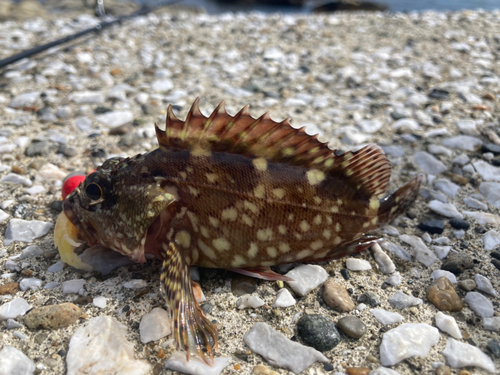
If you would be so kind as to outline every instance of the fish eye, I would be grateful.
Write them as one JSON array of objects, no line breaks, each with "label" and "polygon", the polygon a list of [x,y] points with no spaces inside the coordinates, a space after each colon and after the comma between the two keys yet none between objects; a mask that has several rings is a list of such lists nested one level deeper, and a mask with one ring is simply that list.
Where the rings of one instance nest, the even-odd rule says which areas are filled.
[{"label": "fish eye", "polygon": [[100,200],[103,196],[103,190],[97,183],[93,182],[87,185],[85,189],[85,193],[87,197],[93,201],[95,201]]}]

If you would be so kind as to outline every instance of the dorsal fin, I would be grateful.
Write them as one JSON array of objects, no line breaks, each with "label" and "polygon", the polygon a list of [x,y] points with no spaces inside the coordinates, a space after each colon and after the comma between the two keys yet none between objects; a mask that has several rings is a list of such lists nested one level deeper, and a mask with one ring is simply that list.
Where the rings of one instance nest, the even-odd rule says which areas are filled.
[{"label": "dorsal fin", "polygon": [[271,161],[306,167],[326,173],[333,173],[338,177],[340,172],[353,186],[371,196],[380,196],[386,191],[390,177],[390,164],[380,147],[371,144],[355,152],[349,151],[339,156],[315,136],[308,135],[303,128],[295,129],[290,124],[289,119],[279,122],[273,121],[267,113],[258,118],[252,118],[246,105],[234,117],[228,114],[224,106],[225,102],[221,102],[208,118],[203,115],[199,108],[199,98],[196,98],[184,122],[175,116],[171,104],[168,108],[165,132],[156,126],[156,133],[160,148],[166,150],[177,149],[221,151],[255,157],[262,157]]}]

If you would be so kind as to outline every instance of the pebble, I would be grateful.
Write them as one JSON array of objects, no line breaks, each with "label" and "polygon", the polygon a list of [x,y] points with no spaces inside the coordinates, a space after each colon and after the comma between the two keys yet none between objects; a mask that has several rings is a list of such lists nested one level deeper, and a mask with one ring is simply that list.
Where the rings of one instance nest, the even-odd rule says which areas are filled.
[{"label": "pebble", "polygon": [[252,309],[260,307],[264,305],[265,303],[262,299],[257,296],[249,295],[243,295],[243,296],[239,298],[236,302],[236,307],[241,310],[244,309],[252,308]]},{"label": "pebble", "polygon": [[445,349],[442,353],[446,358],[449,365],[453,368],[469,367],[473,366],[482,368],[489,372],[495,372],[495,365],[489,356],[476,347],[465,343],[462,343],[452,338],[448,338],[447,344]]},{"label": "pebble", "polygon": [[465,270],[473,268],[473,261],[471,256],[465,253],[453,253],[447,257],[441,265],[441,269],[448,271],[456,275],[462,274]]},{"label": "pebble", "polygon": [[228,366],[230,362],[230,358],[226,357],[218,357],[214,358],[214,365],[208,365],[200,359],[192,357],[189,363],[186,359],[186,353],[181,351],[175,351],[165,363],[165,368],[171,370],[180,372],[184,374],[195,375],[218,375],[222,372],[224,368]]},{"label": "pebble", "polygon": [[383,366],[392,366],[400,362],[405,359],[416,356],[425,357],[428,355],[431,348],[438,343],[440,335],[437,329],[425,323],[404,323],[398,327],[390,330],[383,335],[382,342],[380,346],[380,359]]},{"label": "pebble", "polygon": [[0,295],[13,294],[15,294],[19,289],[19,284],[15,282],[11,283],[7,283],[2,285],[0,285]]},{"label": "pebble", "polygon": [[362,271],[369,270],[372,268],[369,262],[365,260],[356,258],[347,258],[346,261],[346,268],[351,271]]},{"label": "pebble", "polygon": [[328,351],[334,348],[340,343],[342,339],[334,323],[324,316],[315,314],[302,316],[297,323],[297,332],[301,340],[307,345],[312,347],[321,352]]},{"label": "pebble", "polygon": [[495,230],[490,230],[484,234],[483,239],[484,248],[489,251],[490,251],[496,248],[500,243],[500,232],[499,232]]},{"label": "pebble", "polygon": [[[500,183],[494,182],[482,182],[479,187],[479,192],[485,196],[487,201],[495,207],[500,208]],[[488,206],[483,203],[484,206],[486,206],[483,210],[487,211],[487,207]],[[476,207],[471,207],[474,208]]]},{"label": "pebble", "polygon": [[140,339],[143,344],[155,341],[167,336],[171,333],[171,322],[169,313],[161,308],[157,307],[152,309],[149,313],[142,316],[139,326]]},{"label": "pebble", "polygon": [[325,284],[323,292],[323,299],[328,306],[335,310],[342,312],[347,312],[351,311],[355,308],[355,304],[347,291],[344,286],[336,282],[332,279],[329,279]]},{"label": "pebble", "polygon": [[398,371],[388,368],[381,366],[374,370],[369,373],[369,375],[400,375],[400,373]]},{"label": "pebble", "polygon": [[316,265],[305,264],[299,266],[288,272],[285,276],[287,276],[295,281],[287,281],[287,283],[294,292],[301,296],[305,296],[312,290],[324,283],[328,279],[328,274],[323,267]]},{"label": "pebble", "polygon": [[500,316],[497,316],[493,317],[487,317],[483,319],[483,328],[487,330],[493,331],[500,332]]},{"label": "pebble", "polygon": [[483,143],[479,138],[474,137],[466,135],[462,135],[458,136],[445,139],[442,143],[443,145],[453,149],[459,149],[467,151],[473,151],[479,146]]},{"label": "pebble", "polygon": [[444,228],[444,221],[442,220],[431,219],[423,222],[418,225],[418,228],[429,233],[434,234],[440,234],[443,232]]},{"label": "pebble", "polygon": [[436,256],[424,243],[421,238],[415,236],[407,235],[400,235],[399,238],[402,241],[412,246],[414,254],[413,254],[416,260],[422,263],[428,267],[438,260]]},{"label": "pebble", "polygon": [[371,309],[370,311],[378,322],[385,325],[397,323],[401,322],[405,319],[404,318],[401,314],[395,312],[391,312],[383,309]]},{"label": "pebble", "polygon": [[436,175],[442,173],[448,169],[442,162],[437,159],[432,155],[424,151],[419,151],[414,154],[414,159],[416,163],[419,167],[422,170],[426,173],[432,174]]},{"label": "pebble", "polygon": [[388,299],[388,302],[394,307],[398,309],[402,309],[407,307],[419,305],[423,303],[422,299],[407,295],[401,291],[397,291],[392,297]]},{"label": "pebble", "polygon": [[93,298],[93,305],[99,308],[103,309],[105,308],[107,303],[106,298],[102,296],[98,296]]},{"label": "pebble", "polygon": [[129,289],[139,289],[147,287],[147,285],[148,285],[146,281],[142,279],[133,279],[123,283],[123,287]]},{"label": "pebble", "polygon": [[34,362],[29,358],[25,354],[19,350],[9,345],[5,345],[0,351],[0,375],[31,375],[35,374],[36,367]]},{"label": "pebble", "polygon": [[245,335],[243,340],[248,347],[254,352],[260,355],[275,366],[288,369],[296,373],[300,373],[316,362],[328,362],[328,359],[318,351],[312,348],[292,341],[265,323],[256,323]]},{"label": "pebble", "polygon": [[456,339],[462,339],[462,335],[458,326],[455,319],[451,316],[445,314],[441,312],[437,312],[435,318],[436,326],[442,331],[447,333],[451,336]]},{"label": "pebble", "polygon": [[73,101],[74,103],[81,104],[100,104],[105,102],[105,98],[103,94],[97,91],[84,91],[80,92],[75,92],[69,95],[69,100]]},{"label": "pebble", "polygon": [[446,277],[441,277],[434,281],[431,285],[427,291],[427,298],[431,303],[435,305],[438,310],[443,311],[449,311],[454,312],[462,310],[463,306],[450,280]]},{"label": "pebble", "polygon": [[394,286],[396,286],[401,284],[402,279],[401,275],[399,271],[397,271],[387,279],[386,278],[385,283]]},{"label": "pebble", "polygon": [[486,347],[493,356],[493,357],[498,358],[500,358],[500,346],[499,342],[495,339],[491,339],[487,344],[487,347]]},{"label": "pebble", "polygon": [[32,181],[31,180],[27,178],[14,173],[8,173],[7,175],[0,180],[0,183],[5,183],[20,184],[28,187],[32,185]]},{"label": "pebble", "polygon": [[27,106],[32,106],[37,101],[41,94],[41,92],[37,91],[33,91],[35,92],[27,92],[19,95],[15,97],[10,101],[9,106],[9,107],[14,108],[21,108]]},{"label": "pebble", "polygon": [[474,280],[477,286],[477,289],[483,292],[498,298],[498,294],[497,292],[493,287],[490,280],[484,276],[479,274],[474,275]]},{"label": "pebble", "polygon": [[74,294],[79,293],[79,292],[83,287],[86,283],[84,279],[75,279],[73,280],[69,280],[62,283],[62,290],[63,294]]},{"label": "pebble", "polygon": [[358,339],[362,337],[367,331],[366,325],[358,318],[354,316],[347,316],[338,320],[337,325],[344,333],[350,337]]},{"label": "pebble", "polygon": [[462,290],[467,291],[471,291],[475,289],[476,287],[476,283],[471,279],[464,279],[466,280],[462,280],[459,282],[459,286]]},{"label": "pebble", "polygon": [[82,313],[79,307],[71,303],[61,303],[63,304],[45,306],[32,309],[24,318],[24,324],[29,328],[34,330],[40,328],[54,330],[67,327],[76,322]]},{"label": "pebble", "polygon": [[373,307],[379,306],[381,303],[380,298],[373,292],[369,291],[360,295],[357,301],[359,303],[363,303]]},{"label": "pebble", "polygon": [[276,296],[276,299],[273,305],[273,307],[287,307],[292,306],[296,304],[296,300],[293,297],[289,290],[285,288],[281,288],[278,292]]},{"label": "pebble", "polygon": [[463,166],[469,163],[470,161],[469,157],[465,154],[463,153],[458,155],[453,159],[451,160],[452,164],[456,164],[462,166]]},{"label": "pebble", "polygon": [[370,371],[370,369],[369,368],[361,367],[349,367],[347,368],[346,369],[346,374],[349,375],[369,375]]},{"label": "pebble", "polygon": [[15,298],[10,301],[0,306],[0,321],[9,319],[14,319],[20,315],[24,315],[30,308],[29,304],[25,299],[21,298]]},{"label": "pebble", "polygon": [[476,220],[477,223],[481,225],[491,224],[496,226],[500,226],[500,216],[488,213],[480,212],[463,211],[463,215],[464,214],[471,217]]},{"label": "pebble", "polygon": [[389,241],[385,241],[381,243],[381,246],[385,249],[391,252],[400,258],[406,261],[412,260],[412,256],[402,247]]},{"label": "pebble", "polygon": [[13,319],[7,319],[7,321],[5,323],[5,328],[8,329],[15,329],[22,328],[23,326],[23,325],[17,322]]},{"label": "pebble", "polygon": [[460,219],[451,219],[449,222],[452,227],[456,229],[463,230],[467,231],[470,227],[470,224],[464,220]]},{"label": "pebble", "polygon": [[133,121],[134,117],[131,111],[112,111],[96,116],[96,121],[110,128],[114,128],[125,124]]},{"label": "pebble", "polygon": [[432,272],[431,277],[434,280],[438,279],[442,277],[446,277],[451,283],[456,284],[457,282],[456,276],[452,273],[448,271],[442,270],[436,270]]},{"label": "pebble", "polygon": [[144,375],[150,371],[151,367],[146,361],[134,359],[134,353],[133,344],[126,339],[127,329],[121,322],[112,317],[103,315],[90,319],[85,325],[78,328],[72,336],[69,343],[69,348],[66,357],[67,374],[100,373],[124,373],[132,375]]},{"label": "pebble", "polygon": [[19,289],[22,291],[29,290],[27,289],[32,290],[34,291],[39,289],[42,285],[42,281],[41,279],[33,278],[24,278],[26,279],[22,279],[19,283]]},{"label": "pebble", "polygon": [[396,268],[391,258],[384,252],[382,250],[379,244],[375,243],[371,248],[376,262],[379,267],[380,271],[385,274],[390,274],[394,272],[395,272]]},{"label": "pebble", "polygon": [[444,203],[440,201],[436,200],[431,200],[428,204],[429,209],[441,215],[446,217],[453,218],[462,219],[463,215],[459,212],[453,204],[449,203]]},{"label": "pebble", "polygon": [[252,375],[278,375],[280,374],[272,370],[261,364],[259,364],[253,368]]},{"label": "pebble", "polygon": [[479,317],[485,318],[489,318],[494,315],[494,311],[492,303],[484,296],[477,292],[468,292],[465,297],[465,301],[468,305],[470,309],[474,311]]}]

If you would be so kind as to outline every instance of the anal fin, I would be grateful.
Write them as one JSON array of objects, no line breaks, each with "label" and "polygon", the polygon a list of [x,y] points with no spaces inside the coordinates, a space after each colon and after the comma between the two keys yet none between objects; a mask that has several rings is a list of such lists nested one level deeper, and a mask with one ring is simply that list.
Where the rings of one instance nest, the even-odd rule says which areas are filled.
[{"label": "anal fin", "polygon": [[272,281],[276,280],[283,281],[294,281],[294,280],[286,276],[277,273],[273,271],[268,267],[262,267],[236,268],[232,268],[228,270],[255,278]]}]

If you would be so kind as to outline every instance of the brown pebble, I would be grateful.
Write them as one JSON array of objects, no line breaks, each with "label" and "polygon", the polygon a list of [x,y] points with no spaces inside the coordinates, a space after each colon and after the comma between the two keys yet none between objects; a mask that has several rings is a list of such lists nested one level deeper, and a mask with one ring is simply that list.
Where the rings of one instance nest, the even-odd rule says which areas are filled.
[{"label": "brown pebble", "polygon": [[93,298],[89,296],[80,296],[82,297],[78,297],[74,302],[75,304],[80,305],[86,305],[92,302],[93,300]]},{"label": "brown pebble", "polygon": [[263,365],[259,364],[260,365],[255,366],[252,373],[254,375],[279,375],[278,373],[270,369]]},{"label": "brown pebble", "polygon": [[26,170],[24,168],[16,166],[12,166],[11,169],[12,172],[20,175],[24,175],[26,172]]},{"label": "brown pebble", "polygon": [[110,71],[110,75],[115,76],[122,74],[122,70],[120,68],[116,67],[117,68],[114,68]]},{"label": "brown pebble", "polygon": [[346,373],[349,375],[367,375],[370,373],[371,369],[364,367],[350,367],[346,368]]},{"label": "brown pebble", "polygon": [[452,373],[450,367],[445,365],[440,365],[436,370],[435,374],[438,375],[451,375]]},{"label": "brown pebble", "polygon": [[333,281],[333,279],[329,279],[325,284],[323,294],[323,298],[326,304],[330,307],[338,311],[343,312],[347,312],[352,311],[355,307],[355,305],[349,294],[343,285],[340,284]]},{"label": "brown pebble", "polygon": [[109,130],[109,135],[123,135],[129,133],[132,129],[132,125],[129,123],[114,127]]},{"label": "brown pebble", "polygon": [[165,357],[165,353],[164,349],[159,349],[157,356],[160,360],[161,359]]},{"label": "brown pebble", "polygon": [[457,174],[451,173],[449,175],[452,181],[462,186],[464,186],[468,184],[468,179],[464,177]]},{"label": "brown pebble", "polygon": [[240,370],[241,369],[241,365],[240,364],[236,364],[235,366],[234,364],[234,369],[236,370]]},{"label": "brown pebble", "polygon": [[379,361],[376,357],[372,355],[368,355],[366,358],[369,362],[374,363],[378,363]]},{"label": "brown pebble", "polygon": [[487,107],[486,105],[478,104],[477,104],[472,107],[473,111],[474,110],[489,111],[489,107]]},{"label": "brown pebble", "polygon": [[460,375],[470,375],[472,374],[468,371],[466,370],[462,370],[457,374]]},{"label": "brown pebble", "polygon": [[72,303],[63,303],[58,305],[52,305],[35,308],[26,315],[24,319],[24,323],[28,328],[33,329],[42,328],[55,330],[55,329],[67,327],[75,322],[80,317],[81,313],[80,308]]},{"label": "brown pebble", "polygon": [[14,282],[15,283],[10,283],[2,285],[0,285],[0,295],[11,294],[15,294],[19,289],[19,284]]},{"label": "brown pebble", "polygon": [[495,101],[495,97],[493,93],[487,93],[483,95],[482,98],[483,99],[491,101]]},{"label": "brown pebble", "polygon": [[461,311],[463,307],[462,303],[455,290],[450,280],[445,277],[441,277],[433,282],[429,288],[427,292],[427,299],[432,303],[441,311],[448,311],[452,312]]},{"label": "brown pebble", "polygon": [[30,276],[34,273],[33,272],[32,270],[29,270],[25,269],[27,270],[22,270],[21,273],[21,275],[26,276]]}]

